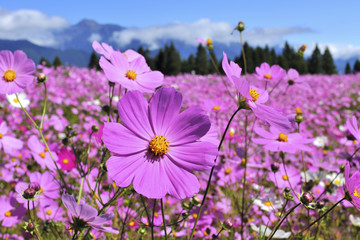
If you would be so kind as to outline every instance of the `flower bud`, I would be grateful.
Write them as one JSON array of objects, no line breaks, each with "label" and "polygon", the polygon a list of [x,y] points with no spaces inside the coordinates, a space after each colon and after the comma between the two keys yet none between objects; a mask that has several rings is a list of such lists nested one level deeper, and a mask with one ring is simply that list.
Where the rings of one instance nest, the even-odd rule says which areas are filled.
[{"label": "flower bud", "polygon": [[43,83],[47,80],[47,76],[43,73],[40,73],[37,77],[38,84],[39,83]]},{"label": "flower bud", "polygon": [[324,200],[322,199],[318,201],[317,200],[316,207],[317,209],[321,209],[325,207],[326,204]]},{"label": "flower bud", "polygon": [[67,133],[68,132],[69,132],[73,130],[73,127],[71,125],[67,125],[65,129]]},{"label": "flower bud", "polygon": [[182,202],[181,204],[182,208],[186,210],[190,209],[190,207],[189,203],[185,202]]},{"label": "flower bud", "polygon": [[197,196],[193,196],[191,199],[191,201],[193,205],[197,205],[201,203],[201,201],[199,197]]},{"label": "flower bud", "polygon": [[22,196],[26,199],[28,199],[28,200],[33,198],[35,195],[37,191],[34,190],[36,189],[31,188],[27,188],[24,192]]},{"label": "flower bud", "polygon": [[32,182],[29,184],[29,188],[31,188],[35,190],[37,192],[38,190],[39,192],[41,188],[39,184],[40,183],[35,182]]},{"label": "flower bud", "polygon": [[110,112],[110,108],[109,105],[106,105],[102,106],[102,111],[103,111],[108,114]]},{"label": "flower bud", "polygon": [[115,86],[115,83],[113,82],[108,81],[109,86],[111,87]]},{"label": "flower bud", "polygon": [[345,168],[345,166],[346,165],[342,164],[339,166],[339,170],[342,172],[344,172]]},{"label": "flower bud", "polygon": [[305,192],[305,194],[304,192],[300,198],[300,201],[305,205],[307,205],[313,201],[314,200],[314,196],[309,192]]},{"label": "flower bud", "polygon": [[297,114],[295,117],[295,122],[297,123],[301,123],[303,120],[303,115],[301,114]]},{"label": "flower bud", "polygon": [[272,172],[276,173],[279,169],[280,168],[280,164],[276,162],[275,162],[271,164],[271,168]]},{"label": "flower bud", "polygon": [[244,31],[245,27],[243,22],[241,21],[240,20],[237,26],[236,25],[236,30],[238,30],[240,32]]},{"label": "flower bud", "polygon": [[97,133],[99,131],[99,127],[95,125],[94,124],[91,128],[91,129],[93,133]]},{"label": "flower bud", "polygon": [[304,44],[298,49],[297,54],[302,57],[304,56],[304,53],[306,49],[306,45]]},{"label": "flower bud", "polygon": [[290,193],[291,189],[288,187],[287,186],[284,190],[285,193]]},{"label": "flower bud", "polygon": [[231,229],[233,225],[230,219],[226,219],[223,223],[223,226],[227,229]]},{"label": "flower bud", "polygon": [[27,228],[26,229],[30,232],[34,230],[35,228],[35,227],[34,223],[30,222],[27,224]]}]

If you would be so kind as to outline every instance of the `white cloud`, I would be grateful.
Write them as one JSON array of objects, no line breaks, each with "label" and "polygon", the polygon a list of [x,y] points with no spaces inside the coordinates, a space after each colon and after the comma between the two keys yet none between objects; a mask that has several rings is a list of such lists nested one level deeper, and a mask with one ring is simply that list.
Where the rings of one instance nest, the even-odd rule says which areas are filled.
[{"label": "white cloud", "polygon": [[68,20],[58,16],[54,16],[50,17],[41,12],[36,10],[22,9],[11,12],[5,9],[0,9],[0,39],[15,40],[25,39],[35,44],[43,46],[54,46],[57,42],[54,36],[53,32],[61,30],[69,26]]},{"label": "white cloud", "polygon": [[96,41],[100,42],[102,40],[102,36],[100,34],[96,33],[93,33],[89,36],[88,41],[92,43],[92,42]]},{"label": "white cloud", "polygon": [[[322,54],[323,53],[324,53],[325,48],[328,47],[334,59],[346,59],[344,60],[354,57],[359,57],[360,55],[360,45],[357,46],[350,44],[330,43],[319,43],[318,46]],[[307,49],[305,53],[305,56],[310,56],[315,48],[316,43],[312,43]]]},{"label": "white cloud", "polygon": [[[157,49],[161,45],[160,42],[166,39],[174,39],[179,40],[191,45],[196,45],[199,43],[194,39],[198,37],[203,39],[210,38],[215,42],[218,42],[226,44],[235,43],[239,42],[239,37],[237,32],[232,33],[234,26],[226,22],[212,22],[208,19],[201,19],[193,23],[176,23],[165,25],[154,26],[140,29],[134,28],[124,30],[118,32],[114,32],[112,37],[120,46],[124,46],[128,44],[133,40],[137,40],[144,44],[148,45],[150,49]],[[245,32],[244,33],[244,39],[254,45],[263,45],[267,44],[272,46],[283,42],[285,36],[292,34],[307,33],[312,31],[307,28],[302,28],[281,27],[277,28],[251,29]]]}]

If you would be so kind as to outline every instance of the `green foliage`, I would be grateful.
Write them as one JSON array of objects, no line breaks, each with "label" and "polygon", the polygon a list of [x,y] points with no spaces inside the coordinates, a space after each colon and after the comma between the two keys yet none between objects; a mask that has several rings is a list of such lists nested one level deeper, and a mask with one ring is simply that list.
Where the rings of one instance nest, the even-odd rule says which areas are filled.
[{"label": "green foliage", "polygon": [[137,51],[140,54],[145,57],[145,59],[148,65],[152,70],[156,69],[155,63],[155,59],[154,59],[150,57],[150,53],[149,49],[145,48],[145,49],[141,46],[140,46]]},{"label": "green foliage", "polygon": [[335,65],[330,51],[327,46],[326,48],[323,55],[322,56],[323,70],[325,74],[329,74],[329,75],[337,73]]},{"label": "green foliage", "polygon": [[93,69],[100,70],[101,68],[99,64],[99,59],[96,53],[93,51],[90,57],[90,60],[88,66],[89,69]]},{"label": "green foliage", "polygon": [[345,74],[349,74],[353,71],[351,71],[351,67],[349,62],[347,62],[346,65],[345,70]]},{"label": "green foliage", "polygon": [[192,54],[190,54],[188,58],[188,59],[183,60],[181,64],[181,72],[187,73],[191,73],[191,71],[195,70],[196,60],[194,55]]},{"label": "green foliage", "polygon": [[56,68],[60,66],[62,66],[62,64],[61,60],[59,56],[56,56],[54,60],[52,65]]},{"label": "green foliage", "polygon": [[322,56],[320,51],[317,45],[316,46],[311,56],[308,60],[308,70],[310,74],[320,74],[324,73],[322,60]]},{"label": "green foliage", "polygon": [[51,67],[51,63],[44,57],[41,57],[40,62],[39,60],[39,64],[43,65],[47,67]]},{"label": "green foliage", "polygon": [[199,45],[197,49],[196,58],[195,70],[197,75],[198,74],[203,75],[208,74],[208,56],[205,48],[200,44]]},{"label": "green foliage", "polygon": [[360,61],[358,60],[356,60],[353,67],[353,72],[356,73],[360,72]]}]

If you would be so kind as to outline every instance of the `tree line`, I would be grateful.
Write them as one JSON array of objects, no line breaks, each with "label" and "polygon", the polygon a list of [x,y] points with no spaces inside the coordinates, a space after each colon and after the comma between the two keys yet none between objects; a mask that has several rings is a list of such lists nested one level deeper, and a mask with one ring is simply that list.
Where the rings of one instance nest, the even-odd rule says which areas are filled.
[{"label": "tree line", "polygon": [[[308,60],[298,54],[297,51],[286,42],[280,54],[276,53],[274,48],[264,47],[253,47],[244,42],[244,50],[246,55],[247,73],[253,73],[256,66],[260,66],[264,61],[272,65],[277,64],[286,70],[291,68],[295,69],[301,74],[336,74],[337,70],[330,50],[326,47],[322,54],[317,44]],[[199,44],[195,54],[190,54],[187,59],[182,59],[180,54],[172,42],[159,50],[155,56],[151,58],[149,49],[141,47],[136,50],[145,57],[149,67],[153,70],[158,70],[167,75],[176,75],[180,73],[188,73],[195,72],[196,74],[203,75],[215,73],[218,69],[222,73],[221,61],[218,60],[213,50],[209,50],[204,46]],[[94,51],[90,58],[88,67],[100,70],[99,63],[99,57]],[[352,69],[348,62],[345,68],[345,74],[360,72],[360,61],[357,59]],[[52,64],[44,58],[41,58],[40,63],[48,66],[52,65],[56,67],[62,65],[60,58],[56,56]],[[243,57],[242,54],[233,60],[242,67],[244,66]],[[213,66],[216,65],[217,69]]]}]

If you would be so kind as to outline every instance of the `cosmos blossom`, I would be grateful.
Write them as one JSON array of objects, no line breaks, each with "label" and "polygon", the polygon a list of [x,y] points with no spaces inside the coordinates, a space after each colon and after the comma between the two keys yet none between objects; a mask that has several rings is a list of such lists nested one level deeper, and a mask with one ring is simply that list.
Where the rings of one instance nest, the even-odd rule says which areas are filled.
[{"label": "cosmos blossom", "polygon": [[157,71],[151,71],[149,67],[146,63],[145,58],[139,57],[129,62],[126,56],[118,51],[114,51],[110,57],[110,62],[103,57],[100,58],[100,65],[110,82],[118,83],[128,90],[138,90],[142,92],[153,92],[155,88],[156,88],[162,85],[164,76],[161,72]]},{"label": "cosmos blossom", "polygon": [[10,136],[9,135],[10,132],[5,121],[2,121],[0,124],[0,149],[3,149],[6,154],[14,155],[18,149],[19,150],[22,149],[23,145],[23,141],[20,140]]},{"label": "cosmos blossom", "polygon": [[214,164],[214,160],[217,153],[217,146],[211,143],[199,140],[209,131],[211,124],[208,116],[197,106],[191,107],[179,114],[182,102],[182,95],[173,88],[162,88],[157,91],[149,105],[139,90],[127,93],[119,102],[118,107],[120,117],[124,125],[117,123],[105,123],[103,138],[105,145],[113,154],[107,162],[108,175],[119,187],[126,187],[132,184],[136,192],[150,198],[162,198],[168,193],[173,196],[180,199],[192,196],[199,191],[200,184],[193,171],[209,170]]},{"label": "cosmos blossom", "polygon": [[13,53],[7,50],[3,50],[5,51],[0,51],[0,94],[12,94],[22,92],[24,88],[33,82],[34,78],[33,74],[35,71],[35,65],[32,60],[27,58],[26,54],[22,51],[18,50]]},{"label": "cosmos blossom", "polygon": [[268,63],[265,62],[261,64],[260,67],[256,67],[256,71],[257,77],[259,80],[264,80],[268,81],[270,80],[276,82],[282,79],[286,76],[286,71],[283,69],[278,65],[274,65],[270,67]]},{"label": "cosmos blossom", "polygon": [[353,136],[358,141],[356,142],[360,142],[360,132],[358,126],[357,120],[355,116],[353,116],[351,120],[349,118],[346,123],[346,127],[348,130]]},{"label": "cosmos blossom", "polygon": [[264,145],[264,148],[270,151],[277,152],[281,151],[283,152],[294,153],[298,150],[307,151],[313,150],[308,146],[304,144],[313,142],[313,139],[307,139],[303,137],[298,133],[285,134],[273,127],[270,127],[270,133],[261,128],[258,127],[253,130],[263,138],[253,138],[252,141],[258,144]]},{"label": "cosmos blossom", "polygon": [[83,228],[87,226],[90,226],[96,229],[107,232],[117,234],[119,231],[109,226],[101,226],[107,224],[114,218],[114,214],[103,214],[98,216],[98,210],[95,208],[87,204],[78,204],[73,196],[65,193],[62,196],[62,201],[65,206],[69,211],[73,217],[73,222],[72,224],[74,229],[79,228]]},{"label": "cosmos blossom", "polygon": [[358,171],[356,171],[350,178],[350,166],[348,162],[347,162],[345,166],[345,173],[344,171],[345,179],[345,185],[346,199],[349,200],[360,212],[360,172]]},{"label": "cosmos blossom", "polygon": [[257,118],[266,122],[282,131],[282,132],[287,133],[292,130],[291,124],[287,117],[287,116],[271,107],[264,105],[267,101],[269,96],[266,90],[261,89],[249,84],[249,82],[244,78],[240,76],[241,72],[241,68],[235,63],[231,61],[229,65],[227,57],[225,53],[223,53],[223,57],[222,66],[228,78],[235,86],[241,95],[245,98],[247,103]]}]

